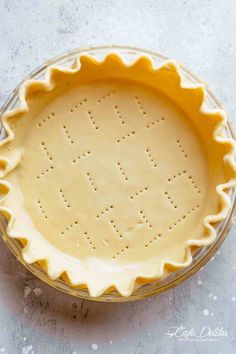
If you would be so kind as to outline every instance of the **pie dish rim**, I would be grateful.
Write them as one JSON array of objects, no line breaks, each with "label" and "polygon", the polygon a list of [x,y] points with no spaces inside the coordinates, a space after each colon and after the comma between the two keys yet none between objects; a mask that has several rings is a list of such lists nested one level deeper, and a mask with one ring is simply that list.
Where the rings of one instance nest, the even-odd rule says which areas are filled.
[{"label": "pie dish rim", "polygon": [[[70,293],[72,292],[76,292],[72,295],[83,297],[91,298],[92,297],[88,294],[85,295],[86,290],[76,289],[78,288],[72,288],[68,285],[69,289],[65,290]],[[33,77],[36,74],[41,71],[45,71],[47,67],[52,65],[52,63],[55,63],[55,60],[51,60],[53,61],[50,61],[45,64],[28,76],[27,76],[26,80]],[[13,92],[10,98],[7,102],[3,107],[1,111],[4,111],[9,110],[9,105],[11,100],[15,98],[17,94],[19,86],[13,91]],[[92,51],[101,50],[105,48],[103,47],[99,47],[95,48],[91,48],[86,51],[85,49],[80,50],[80,53],[85,53],[88,51]],[[125,49],[124,47],[105,47],[108,52],[114,52],[114,50]],[[142,50],[138,50],[138,55],[143,54],[153,55],[158,56],[157,54],[152,53]],[[136,289],[129,297],[129,300],[134,300],[134,298],[131,299],[130,297],[135,297],[136,295],[135,296]],[[118,299],[120,298],[120,296],[121,295],[117,294],[118,296],[114,296],[115,300],[112,300],[113,301],[122,301]],[[53,282],[54,283],[59,281],[60,283],[60,280],[53,280],[49,279],[49,282]],[[32,264],[27,264],[27,269],[31,268]],[[75,56],[79,52],[73,51],[72,50],[71,55],[73,52]],[[113,296],[111,294],[106,295],[108,295],[108,299],[109,299]],[[57,285],[49,284],[58,288],[58,283]],[[104,293],[103,295],[99,296],[99,298],[104,298],[102,297],[106,294]],[[4,240],[6,241],[7,236],[3,236]],[[112,301],[106,299],[106,300],[101,299],[101,301]],[[135,51],[137,49],[129,48],[129,50],[133,50]],[[213,94],[209,91],[211,96],[214,98]],[[222,108],[221,104],[218,108],[222,109]],[[17,243],[17,240],[9,239],[12,241],[16,241]],[[235,204],[235,195],[234,197],[234,206]],[[24,265],[26,266],[24,259],[23,261]],[[230,124],[229,122],[229,129],[231,129]],[[159,57],[163,60],[164,57]],[[162,282],[159,279],[158,283]],[[19,258],[19,254],[18,253],[17,258]],[[162,290],[158,289],[160,290],[156,292],[160,292]],[[63,59],[63,56],[59,57]],[[196,79],[195,75],[194,77],[193,75],[194,79]],[[206,90],[208,91],[208,89],[206,86]],[[154,283],[155,282],[150,283],[153,285]],[[82,294],[80,294],[80,291],[82,291]],[[64,290],[61,288],[62,291],[66,291]],[[174,284],[169,286],[169,287],[174,285]],[[217,100],[216,98],[216,102],[218,103]],[[9,245],[9,242],[6,243]],[[98,297],[95,298],[98,300]],[[144,296],[148,296],[150,295],[146,295]],[[57,57],[56,62],[58,59]],[[39,275],[36,276],[40,277]],[[22,81],[25,82],[25,80]],[[234,134],[231,135],[234,136]],[[63,284],[66,285],[68,284]]]}]

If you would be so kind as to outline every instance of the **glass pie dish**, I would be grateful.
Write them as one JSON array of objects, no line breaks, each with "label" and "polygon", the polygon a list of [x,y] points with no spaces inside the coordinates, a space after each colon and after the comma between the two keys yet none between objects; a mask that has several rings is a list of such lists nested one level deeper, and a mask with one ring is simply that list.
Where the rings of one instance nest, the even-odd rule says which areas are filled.
[{"label": "glass pie dish", "polygon": [[[211,245],[199,248],[194,252],[192,264],[180,270],[176,271],[162,279],[157,281],[153,281],[147,284],[139,284],[134,292],[128,297],[123,297],[116,291],[111,291],[103,293],[103,295],[96,297],[91,297],[86,288],[80,288],[69,286],[65,281],[60,279],[56,280],[51,280],[43,269],[37,263],[27,264],[21,255],[22,247],[21,243],[15,239],[7,237],[6,232],[7,220],[2,216],[0,226],[3,238],[16,257],[33,273],[39,278],[56,288],[75,296],[101,301],[124,301],[141,299],[150,296],[167,289],[177,284],[195,272],[207,262],[216,251],[228,233],[232,223],[235,210],[235,192],[232,190],[229,191],[232,206],[231,211],[226,219],[218,224],[216,228],[217,236],[215,240]],[[121,47],[100,47],[98,48],[92,48],[75,50],[48,62],[30,75],[16,88],[7,102],[2,109],[2,113],[17,108],[20,104],[18,95],[19,87],[27,80],[39,80],[44,77],[47,69],[51,66],[58,66],[66,68],[73,64],[77,56],[83,54],[90,55],[99,60],[112,50],[119,53],[124,58],[128,60],[133,60],[140,55],[149,55],[152,59],[155,66],[165,62],[166,58],[153,53],[136,49]],[[221,108],[220,103],[207,88],[207,96],[204,102],[209,109],[214,109]],[[181,73],[185,80],[191,84],[196,84],[201,82],[195,76],[186,69],[181,66]],[[227,137],[234,137],[231,125],[232,124],[228,123],[225,133]],[[4,137],[4,129],[2,129],[2,137]]]}]

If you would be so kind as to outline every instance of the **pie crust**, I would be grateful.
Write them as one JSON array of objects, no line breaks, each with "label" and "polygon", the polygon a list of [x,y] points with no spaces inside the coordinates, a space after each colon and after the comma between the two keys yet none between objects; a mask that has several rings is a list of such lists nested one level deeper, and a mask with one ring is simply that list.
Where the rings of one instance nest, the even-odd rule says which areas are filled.
[{"label": "pie crust", "polygon": [[216,237],[216,225],[229,215],[231,204],[229,192],[236,182],[235,151],[235,141],[225,136],[226,115],[223,110],[207,110],[204,105],[205,85],[191,85],[183,80],[177,63],[170,60],[156,68],[150,57],[142,55],[130,64],[117,53],[112,52],[99,61],[89,54],[80,55],[71,68],[49,67],[45,81],[27,81],[20,87],[19,94],[21,104],[19,108],[3,113],[2,122],[6,132],[6,138],[0,142],[0,169],[1,211],[9,220],[7,231],[8,237],[19,239],[23,245],[22,256],[27,263],[38,262],[53,280],[61,276],[71,287],[86,286],[91,296],[96,297],[115,287],[122,296],[130,296],[137,284],[163,278],[168,274],[191,264],[193,252],[199,247],[211,244]]}]

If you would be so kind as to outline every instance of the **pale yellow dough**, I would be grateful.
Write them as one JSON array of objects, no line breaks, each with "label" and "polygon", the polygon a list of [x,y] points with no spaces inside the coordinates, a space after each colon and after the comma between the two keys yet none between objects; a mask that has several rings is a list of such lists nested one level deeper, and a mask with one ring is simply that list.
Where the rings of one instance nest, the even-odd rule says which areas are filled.
[{"label": "pale yellow dough", "polygon": [[1,190],[10,189],[2,204],[6,213],[12,217],[8,232],[10,237],[18,237],[28,244],[22,252],[27,262],[46,260],[49,275],[54,279],[66,271],[69,283],[75,286],[81,284],[87,285],[92,295],[97,296],[113,285],[124,295],[130,295],[134,287],[136,278],[156,278],[163,277],[165,264],[172,265],[173,270],[191,263],[191,246],[208,244],[214,240],[215,232],[211,221],[219,222],[228,213],[230,201],[226,193],[216,193],[216,187],[220,184],[225,184],[221,189],[227,189],[235,183],[235,169],[223,158],[233,150],[233,142],[221,136],[221,143],[214,137],[216,126],[225,122],[224,112],[204,112],[201,108],[204,91],[202,87],[183,89],[180,85],[180,78],[175,64],[167,63],[158,71],[151,70],[149,59],[143,58],[129,68],[115,55],[111,55],[101,64],[86,56],[81,59],[81,68],[70,72],[51,70],[50,84],[33,82],[24,87],[28,108],[8,115],[5,119],[14,136],[0,148],[2,174],[8,172]]}]

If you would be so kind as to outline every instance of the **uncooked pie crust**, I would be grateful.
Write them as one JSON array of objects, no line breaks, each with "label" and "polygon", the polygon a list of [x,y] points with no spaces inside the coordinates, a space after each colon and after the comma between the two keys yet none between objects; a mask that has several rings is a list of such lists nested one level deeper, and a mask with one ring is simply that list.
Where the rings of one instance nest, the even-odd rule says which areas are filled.
[{"label": "uncooked pie crust", "polygon": [[116,53],[111,53],[100,61],[86,54],[81,55],[71,69],[49,67],[46,81],[27,81],[21,86],[19,94],[21,102],[20,108],[4,113],[2,121],[8,136],[1,142],[0,154],[1,190],[1,210],[9,220],[7,231],[8,237],[20,239],[24,247],[21,253],[27,263],[39,262],[53,280],[61,276],[72,286],[86,286],[92,296],[96,297],[114,287],[124,296],[130,295],[138,281],[150,282],[191,263],[193,247],[208,245],[216,238],[215,225],[229,214],[231,205],[228,190],[235,185],[234,141],[225,137],[224,132],[226,117],[223,110],[208,111],[204,106],[204,85],[190,86],[183,82],[176,62],[168,61],[155,69],[149,56],[140,56],[134,63],[128,63]]}]

